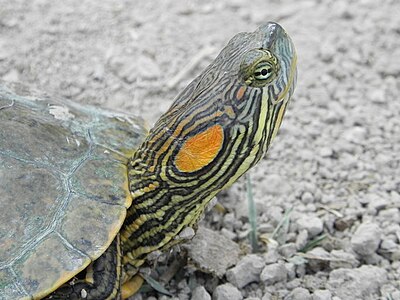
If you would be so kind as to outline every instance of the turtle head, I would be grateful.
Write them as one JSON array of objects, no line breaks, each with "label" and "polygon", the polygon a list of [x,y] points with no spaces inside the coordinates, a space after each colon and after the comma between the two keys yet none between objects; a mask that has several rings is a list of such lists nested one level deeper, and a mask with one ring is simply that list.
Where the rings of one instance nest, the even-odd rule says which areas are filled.
[{"label": "turtle head", "polygon": [[215,60],[185,89],[178,95],[171,107],[156,123],[144,142],[129,162],[129,182],[133,200],[121,237],[126,246],[124,252],[131,253],[131,257],[140,257],[159,248],[167,246],[184,227],[193,226],[209,201],[222,189],[230,185],[262,158],[279,128],[288,102],[294,90],[296,82],[296,53],[292,41],[281,26],[271,22],[260,27],[255,32],[237,34],[221,52]]},{"label": "turtle head", "polygon": [[[294,45],[284,29],[278,23],[268,22],[251,33],[240,33],[233,37],[217,57],[183,92],[178,95],[169,111],[157,122],[150,136],[162,132],[163,138],[168,144],[168,154],[159,165],[173,178],[184,181],[204,178],[204,182],[214,181],[216,187],[228,185],[234,181],[258,161],[265,153],[279,128],[288,103],[295,89],[297,70],[296,66],[297,58]],[[160,143],[158,134],[155,139],[151,137],[149,142],[165,147],[166,143]]]}]

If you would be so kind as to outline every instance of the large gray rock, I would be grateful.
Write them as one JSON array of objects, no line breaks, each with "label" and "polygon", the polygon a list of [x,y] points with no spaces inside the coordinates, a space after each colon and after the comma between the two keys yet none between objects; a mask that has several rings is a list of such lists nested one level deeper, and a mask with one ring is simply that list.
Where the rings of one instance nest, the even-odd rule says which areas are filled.
[{"label": "large gray rock", "polygon": [[351,239],[351,245],[353,250],[357,253],[362,256],[369,256],[376,252],[378,248],[381,241],[381,231],[378,225],[374,223],[368,223],[364,223],[359,226]]},{"label": "large gray rock", "polygon": [[265,265],[264,260],[260,257],[254,254],[250,254],[242,258],[237,265],[233,268],[227,271],[226,276],[229,282],[230,282],[237,287],[241,288],[252,282],[258,282],[260,279],[260,274],[263,269]]},{"label": "large gray rock", "polygon": [[227,283],[222,285],[217,286],[213,293],[213,300],[241,300],[244,298],[243,297],[239,290],[231,284]]},{"label": "large gray rock", "polygon": [[360,299],[364,299],[378,293],[380,287],[388,281],[385,269],[374,266],[364,265],[362,267],[355,269],[341,269],[333,270],[330,274],[328,282],[329,289],[335,291],[335,294],[343,300]]}]

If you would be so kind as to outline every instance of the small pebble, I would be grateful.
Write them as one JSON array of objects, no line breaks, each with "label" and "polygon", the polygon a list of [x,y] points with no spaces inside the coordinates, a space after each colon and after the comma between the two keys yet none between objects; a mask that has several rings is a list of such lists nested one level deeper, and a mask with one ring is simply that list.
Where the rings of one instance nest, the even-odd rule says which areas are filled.
[{"label": "small pebble", "polygon": [[274,263],[276,264],[271,264],[266,266],[263,270],[260,276],[261,281],[262,281],[267,285],[271,285],[278,282],[286,280],[287,276],[287,271],[284,265],[285,264],[278,263]]},{"label": "small pebble", "polygon": [[225,228],[232,231],[234,229],[234,225],[236,220],[236,217],[234,213],[228,213],[224,215],[223,220],[224,228]]},{"label": "small pebble", "polygon": [[400,290],[396,291],[395,291],[390,294],[392,295],[390,295],[392,300],[400,300]]},{"label": "small pebble", "polygon": [[305,247],[308,241],[308,231],[304,229],[302,230],[300,230],[298,236],[297,234],[295,245],[297,250],[300,250]]},{"label": "small pebble", "polygon": [[221,277],[225,275],[227,269],[235,265],[239,260],[239,256],[240,250],[238,245],[234,242],[220,233],[201,226],[198,229],[196,234],[191,241],[183,245],[188,251],[188,256],[195,264],[197,266],[204,271],[215,274],[219,277]]},{"label": "small pebble", "polygon": [[220,232],[222,232],[220,233],[231,240],[235,240],[236,236],[237,235],[233,232],[225,228],[222,228]]},{"label": "small pebble", "polygon": [[341,218],[335,219],[334,223],[335,229],[340,230],[338,231],[343,231],[350,227],[354,224],[355,220],[355,218],[351,216],[346,216]]},{"label": "small pebble", "polygon": [[306,216],[299,218],[296,222],[300,230],[306,229],[310,237],[313,237],[317,235],[323,231],[323,223],[321,219],[315,216]]},{"label": "small pebble", "polygon": [[[378,69],[383,75],[390,76],[398,77],[400,74],[400,65],[391,63],[391,60],[386,59],[382,56],[378,56],[378,60],[376,64]],[[395,61],[400,61],[400,49],[393,49],[393,51],[391,51],[391,58]]]},{"label": "small pebble", "polygon": [[227,283],[217,286],[213,293],[212,299],[215,300],[241,300],[244,298],[243,297],[239,290],[231,284]]},{"label": "small pebble", "polygon": [[191,300],[211,300],[211,297],[207,291],[203,286],[198,286],[193,290]]},{"label": "small pebble", "polygon": [[312,300],[330,300],[332,299],[332,295],[330,291],[328,290],[315,290],[312,296]]},{"label": "small pebble", "polygon": [[266,292],[263,296],[261,300],[272,300],[273,298],[272,294],[268,292]]},{"label": "small pebble", "polygon": [[389,204],[390,203],[388,199],[374,195],[373,195],[369,201],[368,208],[375,209],[373,210],[379,211],[386,208]]},{"label": "small pebble", "polygon": [[368,98],[372,101],[376,103],[384,103],[386,99],[385,94],[385,93],[384,89],[373,89],[368,95],[367,93]]},{"label": "small pebble", "polygon": [[310,292],[306,289],[301,287],[297,287],[290,292],[288,296],[283,299],[288,300],[312,300],[312,298]]},{"label": "small pebble", "polygon": [[163,295],[157,299],[160,300],[186,300],[184,297],[183,299],[173,296],[175,297],[171,297],[164,295]]},{"label": "small pebble", "polygon": [[367,130],[363,127],[359,126],[355,126],[348,129],[343,133],[343,137],[348,141],[352,143],[361,143],[366,139],[367,135]]},{"label": "small pebble", "polygon": [[235,267],[227,271],[226,276],[229,282],[230,282],[238,288],[242,288],[248,284],[252,282],[258,282],[260,279],[260,274],[264,267],[265,263],[262,258],[254,254],[250,254],[252,255],[248,255],[241,259]]},{"label": "small pebble", "polygon": [[193,238],[195,234],[195,232],[193,228],[189,227],[185,227],[185,228],[180,231],[182,232],[179,232],[178,236],[175,237],[175,239],[189,240]]},{"label": "small pebble", "polygon": [[371,255],[376,252],[380,243],[381,239],[381,231],[378,225],[374,223],[362,223],[357,229],[353,235],[351,239],[351,245],[353,250],[357,253],[362,256],[367,256]]},{"label": "small pebble", "polygon": [[331,250],[331,255],[334,260],[330,261],[329,265],[331,269],[348,268],[353,268],[357,267],[360,263],[352,253],[348,253],[342,250]]},{"label": "small pebble", "polygon": [[285,258],[289,258],[293,256],[297,251],[297,248],[295,243],[288,243],[279,247],[279,251]]},{"label": "small pebble", "polygon": [[306,273],[306,265],[304,264],[299,264],[301,265],[296,265],[296,272],[297,276],[301,278],[302,277],[304,277]]},{"label": "small pebble", "polygon": [[264,260],[266,264],[269,264],[276,263],[281,257],[278,251],[278,248],[273,247],[269,247],[268,251],[264,256]]},{"label": "small pebble", "polygon": [[379,211],[378,216],[378,218],[384,221],[388,221],[394,223],[400,220],[400,212],[398,208],[389,208],[387,209],[386,209]]},{"label": "small pebble", "polygon": [[287,282],[286,285],[286,287],[288,290],[292,290],[298,287],[300,287],[302,283],[300,279],[298,278],[296,278],[292,280]]},{"label": "small pebble", "polygon": [[320,247],[316,247],[309,251],[308,252],[307,254],[312,255],[308,259],[308,264],[311,269],[315,272],[326,268],[329,262],[325,259],[328,259],[330,255],[324,248]]},{"label": "small pebble", "polygon": [[325,42],[320,47],[319,51],[319,55],[322,61],[328,63],[332,61],[335,54],[335,48],[331,43]]},{"label": "small pebble", "polygon": [[328,147],[322,147],[319,151],[320,156],[325,158],[330,157],[334,154],[332,153],[334,153],[332,148]]},{"label": "small pebble", "polygon": [[4,75],[3,75],[1,79],[5,81],[13,82],[17,82],[18,81],[20,77],[20,73],[15,69],[11,69],[9,72]]},{"label": "small pebble", "polygon": [[269,184],[267,184],[261,185],[260,188],[262,193],[268,195],[272,195],[276,196],[283,195],[288,195],[292,192],[293,188],[289,183],[289,182],[277,174],[270,174],[265,176],[264,182]]},{"label": "small pebble", "polygon": [[306,204],[311,203],[314,201],[314,197],[313,194],[307,191],[302,194],[301,199],[302,203]]},{"label": "small pebble", "polygon": [[389,251],[393,251],[399,247],[399,244],[398,244],[392,240],[388,239],[384,239],[381,244],[380,247],[381,249]]},{"label": "small pebble", "polygon": [[296,267],[294,263],[285,263],[285,267],[287,271],[287,277],[289,280],[293,280],[296,276]]}]

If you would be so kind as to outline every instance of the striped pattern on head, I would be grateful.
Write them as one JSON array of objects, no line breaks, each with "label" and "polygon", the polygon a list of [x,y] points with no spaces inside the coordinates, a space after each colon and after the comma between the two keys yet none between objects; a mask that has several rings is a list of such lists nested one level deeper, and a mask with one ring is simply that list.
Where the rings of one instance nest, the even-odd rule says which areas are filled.
[{"label": "striped pattern on head", "polygon": [[167,248],[177,242],[176,237],[185,226],[194,226],[209,201],[222,189],[230,185],[263,157],[280,126],[288,102],[294,91],[296,80],[296,55],[293,43],[280,25],[271,22],[262,26],[255,32],[237,34],[220,53],[213,63],[182,92],[178,95],[170,109],[161,117],[130,161],[128,174],[133,201],[121,232],[122,246],[125,263],[140,265],[147,254],[161,248]]}]

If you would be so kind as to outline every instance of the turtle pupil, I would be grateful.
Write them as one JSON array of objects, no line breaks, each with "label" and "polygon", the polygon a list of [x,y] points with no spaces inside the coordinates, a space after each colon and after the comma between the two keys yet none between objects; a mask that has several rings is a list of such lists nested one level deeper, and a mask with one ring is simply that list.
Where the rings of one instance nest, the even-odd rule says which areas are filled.
[{"label": "turtle pupil", "polygon": [[268,74],[268,70],[266,69],[262,69],[261,74],[264,76]]}]

